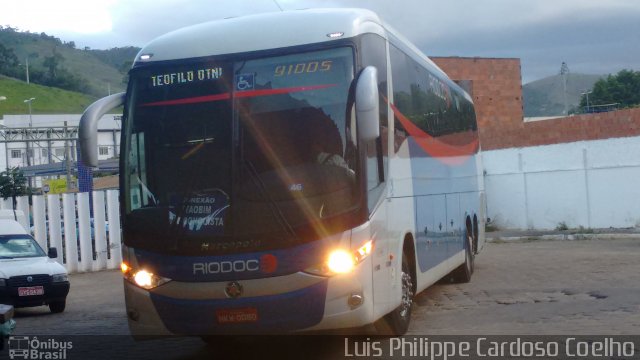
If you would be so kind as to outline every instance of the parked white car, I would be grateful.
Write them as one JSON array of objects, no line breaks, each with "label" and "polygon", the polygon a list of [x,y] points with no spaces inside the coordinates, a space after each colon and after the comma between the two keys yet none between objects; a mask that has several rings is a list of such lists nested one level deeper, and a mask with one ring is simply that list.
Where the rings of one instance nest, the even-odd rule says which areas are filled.
[{"label": "parked white car", "polygon": [[66,269],[53,259],[57,258],[57,248],[50,248],[47,254],[35,240],[16,220],[0,219],[0,303],[13,305],[15,308],[48,305],[52,313],[59,313],[64,311],[70,286]]}]

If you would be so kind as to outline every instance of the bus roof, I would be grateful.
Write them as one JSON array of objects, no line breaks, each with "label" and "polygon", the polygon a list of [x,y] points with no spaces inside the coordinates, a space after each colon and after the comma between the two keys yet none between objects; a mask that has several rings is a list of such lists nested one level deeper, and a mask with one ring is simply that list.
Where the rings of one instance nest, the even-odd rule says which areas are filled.
[{"label": "bus roof", "polygon": [[[310,9],[258,14],[213,21],[187,27],[168,33],[153,40],[143,48],[136,57],[136,63],[147,62],[139,58],[143,55],[152,55],[147,61],[160,61],[230,54],[325,42],[330,40],[353,37],[363,33],[376,33],[386,38],[382,22],[374,12],[362,9],[341,9]],[[328,34],[343,33],[340,37],[331,38]]]},{"label": "bus roof", "polygon": [[[384,22],[373,11],[355,8],[320,8],[256,14],[212,21],[179,29],[156,38],[142,48],[136,57],[134,64],[232,54],[289,47],[293,46],[319,43],[353,37],[366,33],[377,34],[388,40],[454,88],[459,88],[441,69],[413,44]],[[471,102],[471,97],[460,88],[461,93]],[[340,37],[329,37],[329,34],[342,33]],[[144,55],[150,55],[148,59],[140,59]]]}]

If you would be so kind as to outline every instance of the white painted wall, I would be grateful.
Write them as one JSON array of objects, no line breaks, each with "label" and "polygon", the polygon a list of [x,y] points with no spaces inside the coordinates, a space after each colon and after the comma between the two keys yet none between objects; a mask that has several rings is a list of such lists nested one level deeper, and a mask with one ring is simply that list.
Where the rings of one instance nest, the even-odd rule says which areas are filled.
[{"label": "white painted wall", "polygon": [[572,228],[582,226],[586,228],[631,227],[640,227],[640,151],[640,137],[588,141],[522,148],[515,148],[483,152],[487,201],[487,215],[501,229],[555,229],[562,221]]},{"label": "white painted wall", "polygon": [[[19,220],[25,220],[21,225],[26,229],[31,231],[38,242],[46,251],[48,247],[56,247],[59,255],[56,260],[65,266],[69,272],[87,272],[119,268],[121,260],[121,234],[119,214],[118,191],[113,189],[106,191],[94,191],[93,216],[94,231],[91,231],[88,193],[66,193],[61,196],[56,194],[32,196],[30,208],[28,197],[24,196],[17,199],[17,209],[22,211],[26,216]],[[0,199],[0,209],[12,209],[11,199],[4,200]],[[107,200],[105,204],[105,195]]]}]

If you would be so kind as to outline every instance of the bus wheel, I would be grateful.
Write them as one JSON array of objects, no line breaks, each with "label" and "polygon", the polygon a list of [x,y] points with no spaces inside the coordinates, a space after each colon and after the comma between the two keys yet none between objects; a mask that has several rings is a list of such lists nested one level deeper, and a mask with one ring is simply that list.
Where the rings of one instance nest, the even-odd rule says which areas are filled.
[{"label": "bus wheel", "polygon": [[461,265],[453,271],[452,281],[459,283],[466,283],[470,282],[474,269],[474,251],[473,247],[474,241],[470,231],[467,231],[466,241],[465,248],[465,263]]},{"label": "bus wheel", "polygon": [[402,260],[401,287],[401,302],[399,306],[374,324],[378,332],[384,335],[400,336],[405,334],[407,332],[411,318],[412,308],[413,308],[414,286],[414,281],[408,259],[406,253],[403,253]]}]

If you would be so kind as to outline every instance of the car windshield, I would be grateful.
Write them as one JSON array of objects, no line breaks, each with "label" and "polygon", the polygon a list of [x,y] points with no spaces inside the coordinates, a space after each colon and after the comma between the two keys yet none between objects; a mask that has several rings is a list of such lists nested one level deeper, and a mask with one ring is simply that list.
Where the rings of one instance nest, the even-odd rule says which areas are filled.
[{"label": "car windshield", "polygon": [[41,257],[46,256],[46,254],[34,239],[28,235],[2,235],[0,238],[0,259],[15,258]]}]

